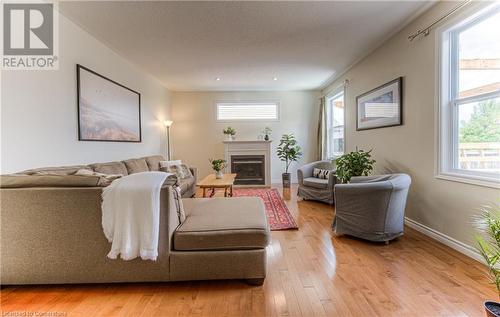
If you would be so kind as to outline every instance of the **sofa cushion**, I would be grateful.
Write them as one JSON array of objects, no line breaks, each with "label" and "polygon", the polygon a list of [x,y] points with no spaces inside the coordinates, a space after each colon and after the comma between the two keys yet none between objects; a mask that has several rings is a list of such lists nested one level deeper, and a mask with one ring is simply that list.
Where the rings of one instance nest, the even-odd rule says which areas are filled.
[{"label": "sofa cushion", "polygon": [[90,167],[85,165],[77,165],[73,166],[50,167],[48,167],[40,168],[27,170],[20,173],[20,174],[33,175],[37,174],[39,175],[43,174],[54,175],[70,175],[76,173],[78,170],[83,169],[90,169]]},{"label": "sofa cushion", "polygon": [[98,176],[63,175],[34,175],[13,174],[9,175],[4,175],[0,176],[0,188],[19,188],[42,187],[94,187],[98,186],[99,180]]},{"label": "sofa cushion", "polygon": [[178,179],[179,185],[181,190],[181,194],[183,194],[188,191],[191,187],[195,186],[195,178],[193,177],[187,177],[189,178]]},{"label": "sofa cushion", "polygon": [[313,187],[317,188],[324,189],[328,188],[328,179],[323,179],[312,177],[308,177],[309,178],[305,178],[303,181],[304,186]]},{"label": "sofa cushion", "polygon": [[90,165],[92,169],[96,172],[102,173],[105,174],[115,174],[128,175],[128,172],[126,167],[124,163],[122,162],[108,162],[106,163],[95,163]]},{"label": "sofa cushion", "polygon": [[265,248],[269,242],[270,238],[269,229],[263,203],[260,198],[252,197],[237,197],[233,198],[211,198],[183,199],[184,208],[186,212],[186,220],[174,231],[174,246],[175,250],[227,250],[256,249]]},{"label": "sofa cushion", "polygon": [[164,160],[163,156],[159,155],[154,155],[156,156],[148,156],[143,158],[145,159],[147,164],[150,171],[159,171],[160,169],[160,161],[164,161]]},{"label": "sofa cushion", "polygon": [[142,172],[148,172],[149,168],[144,158],[140,158],[138,159],[131,159],[123,161],[129,174],[132,174]]}]

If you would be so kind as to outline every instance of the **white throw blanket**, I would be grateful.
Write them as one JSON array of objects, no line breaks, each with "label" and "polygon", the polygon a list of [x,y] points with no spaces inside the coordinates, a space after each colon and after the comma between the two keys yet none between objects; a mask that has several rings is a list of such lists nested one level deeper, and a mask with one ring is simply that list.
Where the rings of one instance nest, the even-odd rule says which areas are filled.
[{"label": "white throw blanket", "polygon": [[156,260],[158,252],[160,209],[160,197],[161,187],[167,177],[173,174],[162,172],[144,172],[129,175],[116,180],[103,190],[102,197],[102,224],[105,236],[112,245],[111,250],[107,256],[112,259],[116,259],[119,255],[124,260],[131,260],[139,256],[144,260]]}]

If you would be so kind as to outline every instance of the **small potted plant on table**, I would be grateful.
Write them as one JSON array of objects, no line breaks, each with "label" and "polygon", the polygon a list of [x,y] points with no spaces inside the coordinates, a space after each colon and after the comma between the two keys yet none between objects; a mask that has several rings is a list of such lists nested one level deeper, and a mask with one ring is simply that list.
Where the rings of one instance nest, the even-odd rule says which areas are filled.
[{"label": "small potted plant on table", "polygon": [[223,172],[221,171],[226,168],[227,164],[226,160],[222,159],[211,159],[208,161],[212,164],[212,168],[215,172],[215,175],[217,179],[221,179],[223,176]]},{"label": "small potted plant on table", "polygon": [[353,176],[368,176],[372,172],[374,163],[377,162],[371,158],[371,150],[367,152],[362,150],[358,150],[353,152],[347,153],[341,156],[334,161],[336,168],[336,175],[339,180],[343,183],[348,183]]},{"label": "small potted plant on table", "polygon": [[229,126],[227,128],[223,129],[223,134],[226,135],[227,140],[229,141],[233,141],[235,139],[236,131],[235,129]]},{"label": "small potted plant on table", "polygon": [[[489,270],[491,279],[496,286],[497,291],[500,297],[500,270],[499,266],[500,256],[500,205],[485,206],[481,208],[481,213],[476,222],[476,226],[480,233],[476,237],[478,251],[482,256]],[[488,300],[484,302],[484,308],[488,317],[500,316],[500,303]]]},{"label": "small potted plant on table", "polygon": [[280,160],[285,162],[285,173],[282,174],[282,180],[284,188],[289,188],[291,183],[290,178],[290,174],[288,171],[290,166],[292,162],[297,161],[302,155],[301,151],[301,147],[298,145],[296,140],[293,134],[284,134],[281,139],[279,145],[277,149],[277,154]]}]

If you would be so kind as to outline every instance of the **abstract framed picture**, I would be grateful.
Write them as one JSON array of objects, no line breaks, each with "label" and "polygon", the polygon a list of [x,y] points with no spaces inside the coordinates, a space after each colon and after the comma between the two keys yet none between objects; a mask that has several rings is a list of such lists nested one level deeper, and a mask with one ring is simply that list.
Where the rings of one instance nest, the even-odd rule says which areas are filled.
[{"label": "abstract framed picture", "polygon": [[139,93],[93,71],[83,66],[77,64],[77,92],[78,114],[78,135],[80,141],[101,141],[124,142],[141,142],[141,97]]},{"label": "abstract framed picture", "polygon": [[356,129],[357,131],[402,125],[402,77],[400,77],[361,95],[356,98],[357,109],[357,122]]}]

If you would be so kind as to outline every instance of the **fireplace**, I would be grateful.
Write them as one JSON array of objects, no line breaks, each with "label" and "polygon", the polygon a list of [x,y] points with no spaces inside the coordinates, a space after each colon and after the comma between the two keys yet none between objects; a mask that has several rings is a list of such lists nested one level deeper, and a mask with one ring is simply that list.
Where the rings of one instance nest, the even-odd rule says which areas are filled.
[{"label": "fireplace", "polygon": [[237,173],[234,185],[266,185],[265,172],[265,155],[231,155],[231,173]]},{"label": "fireplace", "polygon": [[271,140],[233,140],[231,141],[223,141],[224,145],[225,156],[224,157],[228,164],[225,170],[226,173],[236,173],[235,186],[262,186],[271,187]]}]

